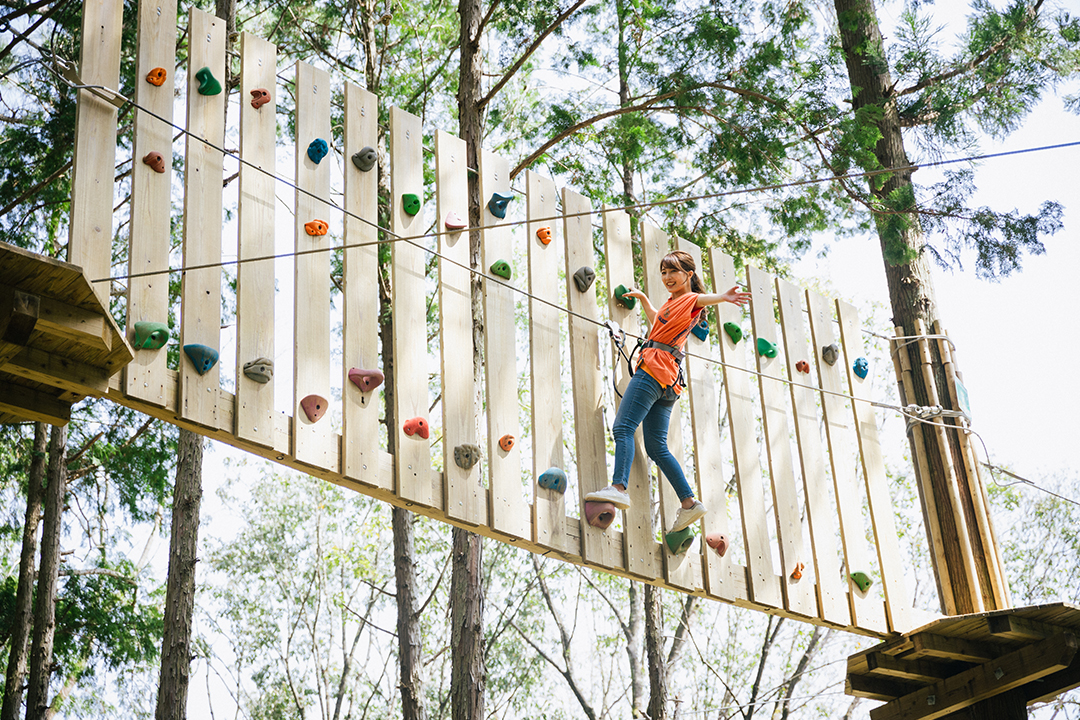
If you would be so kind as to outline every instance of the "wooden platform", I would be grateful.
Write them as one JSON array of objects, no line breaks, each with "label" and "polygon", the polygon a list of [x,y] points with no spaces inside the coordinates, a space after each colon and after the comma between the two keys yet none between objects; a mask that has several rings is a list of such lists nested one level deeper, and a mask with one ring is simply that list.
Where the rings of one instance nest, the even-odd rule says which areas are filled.
[{"label": "wooden platform", "polygon": [[942,618],[848,658],[846,693],[887,702],[869,713],[873,720],[905,719],[910,720],[948,717],[971,707],[973,717],[1026,718],[1025,705],[1048,700],[1080,685],[1080,659],[1076,659],[1080,629],[1080,607],[1064,603],[1056,603]]},{"label": "wooden platform", "polygon": [[83,270],[76,266],[0,242],[0,423],[35,421],[64,425],[70,418],[71,405],[87,396],[104,396],[108,391],[110,378],[133,359],[133,352],[118,326],[100,302]]}]

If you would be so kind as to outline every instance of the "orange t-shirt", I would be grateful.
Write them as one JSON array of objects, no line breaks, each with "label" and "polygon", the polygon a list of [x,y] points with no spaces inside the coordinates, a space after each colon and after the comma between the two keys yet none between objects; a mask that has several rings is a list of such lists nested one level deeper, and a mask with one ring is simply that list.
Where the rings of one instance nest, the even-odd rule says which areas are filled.
[{"label": "orange t-shirt", "polygon": [[[647,339],[680,348],[684,345],[686,335],[695,322],[701,309],[694,307],[699,294],[690,292],[676,298],[669,299],[658,312]],[[679,364],[671,353],[659,348],[644,348],[637,368],[644,370],[665,388],[673,385],[679,377]],[[678,393],[682,391],[677,385],[674,390]]]}]

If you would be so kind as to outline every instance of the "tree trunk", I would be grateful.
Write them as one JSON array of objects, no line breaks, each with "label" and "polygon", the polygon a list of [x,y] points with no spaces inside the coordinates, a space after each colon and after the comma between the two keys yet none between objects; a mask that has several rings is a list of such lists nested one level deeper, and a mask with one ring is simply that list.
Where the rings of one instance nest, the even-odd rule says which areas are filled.
[{"label": "tree trunk", "polygon": [[38,578],[27,699],[26,720],[43,720],[48,709],[48,690],[51,673],[52,655],[55,632],[55,616],[60,555],[60,540],[67,481],[66,455],[67,427],[52,427],[48,451],[49,461],[44,499],[41,546],[41,556]]},{"label": "tree trunk", "polygon": [[644,646],[644,599],[642,589],[642,583],[630,580],[628,590],[629,600],[627,652],[630,670],[632,706],[632,717],[642,717],[641,713],[647,702],[647,679],[642,662],[642,650]]},{"label": "tree trunk", "polygon": [[392,517],[396,581],[398,646],[399,650],[399,686],[401,694],[403,720],[423,720],[427,717],[423,701],[422,666],[422,644],[419,619],[416,610],[416,571],[414,561],[414,529],[415,515],[404,508],[392,507]]},{"label": "tree trunk", "polygon": [[650,696],[647,713],[650,720],[667,720],[669,716],[667,712],[667,666],[663,648],[663,626],[661,614],[661,589],[649,584],[644,584],[645,626],[645,640],[647,663],[649,668]]},{"label": "tree trunk", "polygon": [[23,531],[19,574],[11,634],[11,643],[2,708],[0,708],[0,720],[16,720],[20,717],[23,698],[23,683],[26,676],[28,644],[33,621],[33,590],[37,549],[37,533],[42,511],[42,503],[46,465],[46,454],[48,437],[45,423],[36,422],[31,464],[28,475],[27,501]]},{"label": "tree trunk", "polygon": [[164,629],[155,720],[185,720],[191,656],[191,632],[194,603],[198,532],[202,491],[201,478],[203,450],[203,439],[199,434],[180,428],[178,443],[178,461],[174,486],[169,563],[164,614]]},{"label": "tree trunk", "polygon": [[[940,447],[935,433],[913,430],[923,434],[928,476],[919,478],[924,507],[931,499],[926,496],[926,487],[931,492],[943,540],[938,552],[944,553],[946,568],[938,567],[929,521],[927,530],[943,612],[950,614],[974,612],[980,594],[990,610],[995,608],[987,567],[996,549],[982,546],[979,533],[968,533],[966,527],[973,527],[974,511],[971,485],[966,477],[965,465],[955,432],[946,441],[947,447]],[[903,328],[903,335],[919,335],[919,323],[927,334],[939,317],[928,259],[923,250],[925,242],[914,204],[910,170],[870,178],[870,188],[884,211],[875,215],[885,266],[894,326]],[[873,0],[834,0],[856,117],[866,108],[874,111],[863,115],[882,133],[874,150],[878,163],[884,168],[908,166],[892,81]],[[910,388],[905,385],[906,403],[931,406],[930,389],[920,371],[912,372]],[[946,372],[936,342],[930,342],[932,374],[936,388],[947,388]],[[946,457],[956,472],[961,507],[955,508],[951,492]],[[919,343],[908,344],[904,349],[914,368],[922,368]],[[972,578],[962,549],[968,540],[970,534],[977,576]],[[937,404],[952,407],[947,391],[937,398]],[[908,431],[913,457],[919,457],[914,435]],[[904,221],[896,223],[898,212]]]}]

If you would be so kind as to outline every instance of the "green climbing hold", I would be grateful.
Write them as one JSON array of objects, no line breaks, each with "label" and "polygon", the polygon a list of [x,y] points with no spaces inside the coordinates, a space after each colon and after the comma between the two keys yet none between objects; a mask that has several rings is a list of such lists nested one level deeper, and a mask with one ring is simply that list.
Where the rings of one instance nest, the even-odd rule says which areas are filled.
[{"label": "green climbing hold", "polygon": [[777,345],[763,338],[757,338],[757,350],[759,355],[769,358],[775,358],[777,355]]},{"label": "green climbing hold", "polygon": [[418,195],[414,193],[406,193],[402,195],[403,209],[405,213],[411,216],[415,216],[420,211],[421,205],[421,201]]},{"label": "green climbing hold", "polygon": [[851,579],[862,592],[866,592],[871,586],[873,581],[864,571],[857,571],[850,574]]},{"label": "green climbing hold", "polygon": [[685,553],[691,545],[695,537],[692,528],[688,527],[678,531],[667,533],[665,539],[668,548],[672,554],[677,555]]},{"label": "green climbing hold", "polygon": [[512,271],[509,263],[503,260],[498,260],[490,266],[490,272],[494,275],[498,276],[506,280],[510,280],[512,276]]},{"label": "green climbing hold", "polygon": [[208,96],[219,95],[222,91],[222,87],[219,81],[213,75],[208,67],[203,67],[194,75],[199,81],[198,94]]},{"label": "green climbing hold", "polygon": [[614,290],[614,296],[617,301],[629,310],[633,310],[636,306],[636,299],[632,297],[626,297],[626,294],[632,290],[620,284]]},{"label": "green climbing hold", "polygon": [[141,321],[134,324],[135,336],[134,344],[136,349],[147,349],[154,350],[159,349],[165,345],[169,339],[170,335],[168,326],[164,323],[145,321]]},{"label": "green climbing hold", "polygon": [[743,335],[741,327],[736,323],[728,321],[723,324],[723,330],[730,338],[733,344],[737,344],[742,339]]}]

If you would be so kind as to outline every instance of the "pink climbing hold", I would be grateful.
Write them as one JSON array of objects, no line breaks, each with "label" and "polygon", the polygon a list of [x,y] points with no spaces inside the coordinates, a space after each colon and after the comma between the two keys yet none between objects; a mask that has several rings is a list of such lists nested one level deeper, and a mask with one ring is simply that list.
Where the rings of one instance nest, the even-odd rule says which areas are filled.
[{"label": "pink climbing hold", "polygon": [[378,370],[370,370],[358,368],[351,368],[348,373],[349,380],[358,388],[363,392],[371,392],[384,382],[384,374]]},{"label": "pink climbing hold", "polygon": [[315,423],[325,414],[328,404],[326,399],[316,394],[312,394],[305,397],[301,400],[300,405],[308,419],[311,423]]},{"label": "pink climbing hold", "polygon": [[724,534],[718,533],[711,533],[706,536],[706,542],[720,557],[724,557],[728,548],[728,540]]},{"label": "pink climbing hold", "polygon": [[447,230],[460,230],[466,228],[468,223],[459,216],[456,212],[449,211],[445,217],[444,224]]},{"label": "pink climbing hold", "polygon": [[589,525],[603,530],[610,526],[614,519],[616,511],[615,504],[604,502],[585,502],[585,514]]},{"label": "pink climbing hold", "polygon": [[427,421],[421,417],[417,417],[408,420],[404,423],[403,428],[404,432],[409,436],[418,435],[423,439],[429,439],[429,427]]}]

